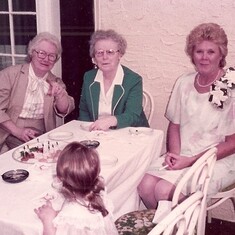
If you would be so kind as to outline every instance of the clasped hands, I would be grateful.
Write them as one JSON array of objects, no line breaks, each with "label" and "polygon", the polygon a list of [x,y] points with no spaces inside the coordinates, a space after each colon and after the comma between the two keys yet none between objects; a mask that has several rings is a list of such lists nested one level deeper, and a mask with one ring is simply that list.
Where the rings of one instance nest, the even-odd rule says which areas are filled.
[{"label": "clasped hands", "polygon": [[183,156],[176,154],[168,152],[167,152],[165,156],[165,160],[164,165],[167,165],[167,168],[165,169],[172,170],[178,170],[183,169],[190,166],[194,163],[194,158],[192,157]]}]

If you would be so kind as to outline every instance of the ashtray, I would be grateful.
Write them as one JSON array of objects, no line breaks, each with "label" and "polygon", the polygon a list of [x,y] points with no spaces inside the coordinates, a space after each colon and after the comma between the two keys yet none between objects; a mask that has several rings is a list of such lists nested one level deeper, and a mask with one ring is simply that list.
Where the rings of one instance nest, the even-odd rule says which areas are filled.
[{"label": "ashtray", "polygon": [[2,175],[2,179],[7,182],[10,183],[18,183],[23,181],[29,176],[29,172],[25,170],[21,169],[17,169],[15,170],[11,170],[6,172]]},{"label": "ashtray", "polygon": [[79,142],[89,148],[97,148],[100,144],[98,141],[94,140],[84,140]]}]

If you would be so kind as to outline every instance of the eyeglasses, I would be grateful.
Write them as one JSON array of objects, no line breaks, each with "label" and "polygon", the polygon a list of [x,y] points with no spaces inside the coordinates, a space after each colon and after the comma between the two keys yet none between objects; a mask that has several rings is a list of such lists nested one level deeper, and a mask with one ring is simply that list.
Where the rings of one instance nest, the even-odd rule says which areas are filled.
[{"label": "eyeglasses", "polygon": [[58,55],[53,53],[49,54],[48,55],[45,51],[41,50],[38,51],[34,50],[37,54],[37,57],[41,59],[44,59],[48,56],[49,61],[54,62],[57,60],[58,56]]},{"label": "eyeglasses", "polygon": [[95,55],[98,57],[100,57],[104,56],[105,52],[106,54],[106,55],[110,56],[114,56],[115,54],[116,53],[120,51],[118,50],[116,50],[116,51],[112,49],[108,49],[110,50],[99,50],[95,51]]}]

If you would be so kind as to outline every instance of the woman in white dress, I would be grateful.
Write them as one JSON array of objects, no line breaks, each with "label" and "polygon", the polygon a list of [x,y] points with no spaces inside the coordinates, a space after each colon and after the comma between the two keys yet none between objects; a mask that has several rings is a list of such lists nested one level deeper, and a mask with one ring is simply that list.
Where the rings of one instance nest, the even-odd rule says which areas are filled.
[{"label": "woman in white dress", "polygon": [[111,212],[107,210],[111,209],[111,202],[109,202],[105,194],[104,187],[104,183],[100,176],[100,163],[98,153],[94,150],[88,148],[77,142],[72,142],[66,146],[59,156],[56,169],[58,178],[61,182],[61,186],[60,193],[64,196],[65,201],[60,211],[55,211],[50,202],[36,209],[35,212],[43,224],[43,235],[78,235],[117,235],[118,233],[113,221]]},{"label": "woman in white dress", "polygon": [[224,31],[219,25],[212,23],[204,23],[194,28],[187,37],[186,51],[195,67],[196,72],[183,75],[176,82],[166,112],[166,117],[169,121],[167,133],[167,153],[165,158],[159,158],[154,164],[156,168],[165,165],[169,165],[164,171],[150,171],[146,173],[138,188],[139,193],[145,205],[149,208],[156,208],[158,200],[171,200],[175,186],[185,172],[196,160],[202,156],[205,151],[214,146],[218,147],[217,160],[213,176],[208,189],[208,195],[213,194],[235,181],[233,177],[229,177],[235,170],[235,100],[232,94],[232,89],[235,85],[235,72],[232,68],[227,71],[223,69],[226,63],[225,59],[227,55],[227,37]]}]

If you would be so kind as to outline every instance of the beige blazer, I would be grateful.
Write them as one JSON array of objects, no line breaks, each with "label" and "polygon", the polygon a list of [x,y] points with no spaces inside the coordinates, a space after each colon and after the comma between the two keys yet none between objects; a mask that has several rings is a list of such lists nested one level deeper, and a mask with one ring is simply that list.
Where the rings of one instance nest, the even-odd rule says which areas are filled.
[{"label": "beige blazer", "polygon": [[[11,66],[1,71],[0,72],[0,123],[10,120],[16,122],[22,110],[24,102],[28,82],[29,64],[19,65]],[[63,117],[70,113],[75,108],[74,101],[73,97],[69,96],[69,107],[67,113],[64,115],[58,113],[54,104],[54,97],[45,94],[44,99],[44,117],[45,127],[46,131],[50,131],[56,127],[56,115]],[[50,82],[51,81],[55,81],[61,84],[65,89],[65,85],[62,80],[50,72],[49,72],[48,76],[46,80]],[[5,140],[9,134],[9,133],[0,127],[0,144],[2,144]]]}]

